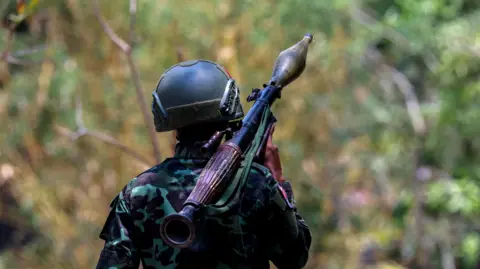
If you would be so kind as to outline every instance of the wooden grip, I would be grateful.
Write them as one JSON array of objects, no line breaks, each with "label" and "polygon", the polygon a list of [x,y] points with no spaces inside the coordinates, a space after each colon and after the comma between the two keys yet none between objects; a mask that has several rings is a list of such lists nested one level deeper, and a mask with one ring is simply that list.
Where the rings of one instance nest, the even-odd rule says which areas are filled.
[{"label": "wooden grip", "polygon": [[222,192],[226,184],[232,177],[233,173],[240,167],[242,154],[239,147],[232,143],[227,142],[222,144],[214,155],[209,161],[201,173],[193,190],[187,199],[185,203],[186,204],[190,203],[198,206],[202,204],[204,205],[210,203],[217,193]]}]

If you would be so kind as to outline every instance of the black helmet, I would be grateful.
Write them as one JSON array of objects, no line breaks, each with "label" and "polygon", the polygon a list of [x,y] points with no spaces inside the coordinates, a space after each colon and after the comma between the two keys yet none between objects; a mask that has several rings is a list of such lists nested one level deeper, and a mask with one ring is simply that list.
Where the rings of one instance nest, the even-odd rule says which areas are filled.
[{"label": "black helmet", "polygon": [[162,75],[153,94],[152,109],[156,131],[161,132],[169,131],[204,122],[223,122],[236,121],[243,118],[244,115],[242,106],[240,102],[240,92],[234,80],[225,68],[213,62],[205,60],[193,60],[179,63],[169,68]]}]

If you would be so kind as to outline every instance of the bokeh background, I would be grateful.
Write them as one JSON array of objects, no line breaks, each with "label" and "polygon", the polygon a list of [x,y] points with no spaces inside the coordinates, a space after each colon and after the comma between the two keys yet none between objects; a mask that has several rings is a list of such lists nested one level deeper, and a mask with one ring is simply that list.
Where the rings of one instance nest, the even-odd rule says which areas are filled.
[{"label": "bokeh background", "polygon": [[142,0],[138,1],[74,0],[1,0],[0,63],[0,269],[94,268],[103,244],[98,236],[107,215],[109,203],[125,184],[139,173],[172,154],[173,133],[152,134],[149,130],[151,93],[164,70],[179,61],[200,58],[216,61],[227,68],[240,85],[246,110],[252,105],[244,101],[252,89],[268,81],[278,53],[298,41],[309,31],[317,38],[310,48],[306,70],[299,79],[286,88],[273,110],[278,119],[274,140],[279,146],[286,176],[293,184],[299,210],[311,228],[314,237],[307,269],[366,269],[371,268],[480,269],[480,2],[476,0],[340,0],[324,1],[302,0],[195,0]]}]

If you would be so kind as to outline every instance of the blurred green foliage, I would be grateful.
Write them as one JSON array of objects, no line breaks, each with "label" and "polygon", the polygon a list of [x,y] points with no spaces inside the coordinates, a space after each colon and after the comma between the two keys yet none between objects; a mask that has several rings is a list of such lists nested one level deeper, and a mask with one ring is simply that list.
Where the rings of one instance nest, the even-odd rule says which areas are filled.
[{"label": "blurred green foliage", "polygon": [[[448,268],[475,269],[480,265],[480,106],[480,2],[475,0],[430,0],[294,1],[138,0],[132,55],[139,72],[147,103],[161,73],[181,59],[203,58],[219,62],[238,80],[245,100],[250,88],[258,87],[269,79],[273,63],[279,52],[297,41],[308,31],[317,38],[310,48],[305,73],[286,89],[272,110],[279,120],[274,141],[280,146],[285,174],[293,184],[299,210],[310,226],[314,236],[308,268]],[[95,17],[91,1],[25,1],[25,16],[20,15],[14,0],[0,2],[0,14],[8,27],[8,18],[18,19],[20,24],[11,39],[5,26],[0,32],[0,48],[4,56],[0,66],[0,141],[0,187],[2,194],[15,198],[17,205],[0,200],[0,220],[18,227],[14,237],[22,241],[22,233],[34,231],[36,236],[26,244],[9,243],[12,247],[0,253],[0,268],[94,268],[103,242],[97,238],[107,215],[109,201],[135,175],[154,164],[151,147],[125,56],[106,35]],[[130,33],[129,1],[101,2],[102,15],[118,35],[128,41]],[[158,134],[163,159],[172,154],[172,134]]]}]

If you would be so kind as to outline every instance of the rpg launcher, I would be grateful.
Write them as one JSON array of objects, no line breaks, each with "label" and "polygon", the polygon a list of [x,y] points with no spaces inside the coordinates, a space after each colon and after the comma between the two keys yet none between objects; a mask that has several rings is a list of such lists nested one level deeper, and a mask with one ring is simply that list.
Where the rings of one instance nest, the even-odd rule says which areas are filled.
[{"label": "rpg launcher", "polygon": [[[275,62],[272,75],[270,81],[264,85],[263,90],[255,89],[249,97],[248,101],[255,101],[253,105],[242,122],[242,127],[234,134],[232,138],[220,145],[218,149],[201,173],[193,190],[184,203],[181,211],[177,214],[172,214],[165,217],[160,229],[161,236],[165,243],[172,247],[181,248],[186,248],[190,246],[195,238],[194,214],[201,206],[210,204],[223,192],[239,169],[245,154],[253,140],[258,134],[260,124],[265,116],[265,112],[280,96],[282,89],[299,77],[305,68],[308,48],[313,39],[312,34],[306,34],[302,40],[280,53]],[[261,150],[267,139],[269,128],[263,128],[261,144],[256,154],[258,158]],[[274,118],[269,120],[268,127],[274,122]]]}]

